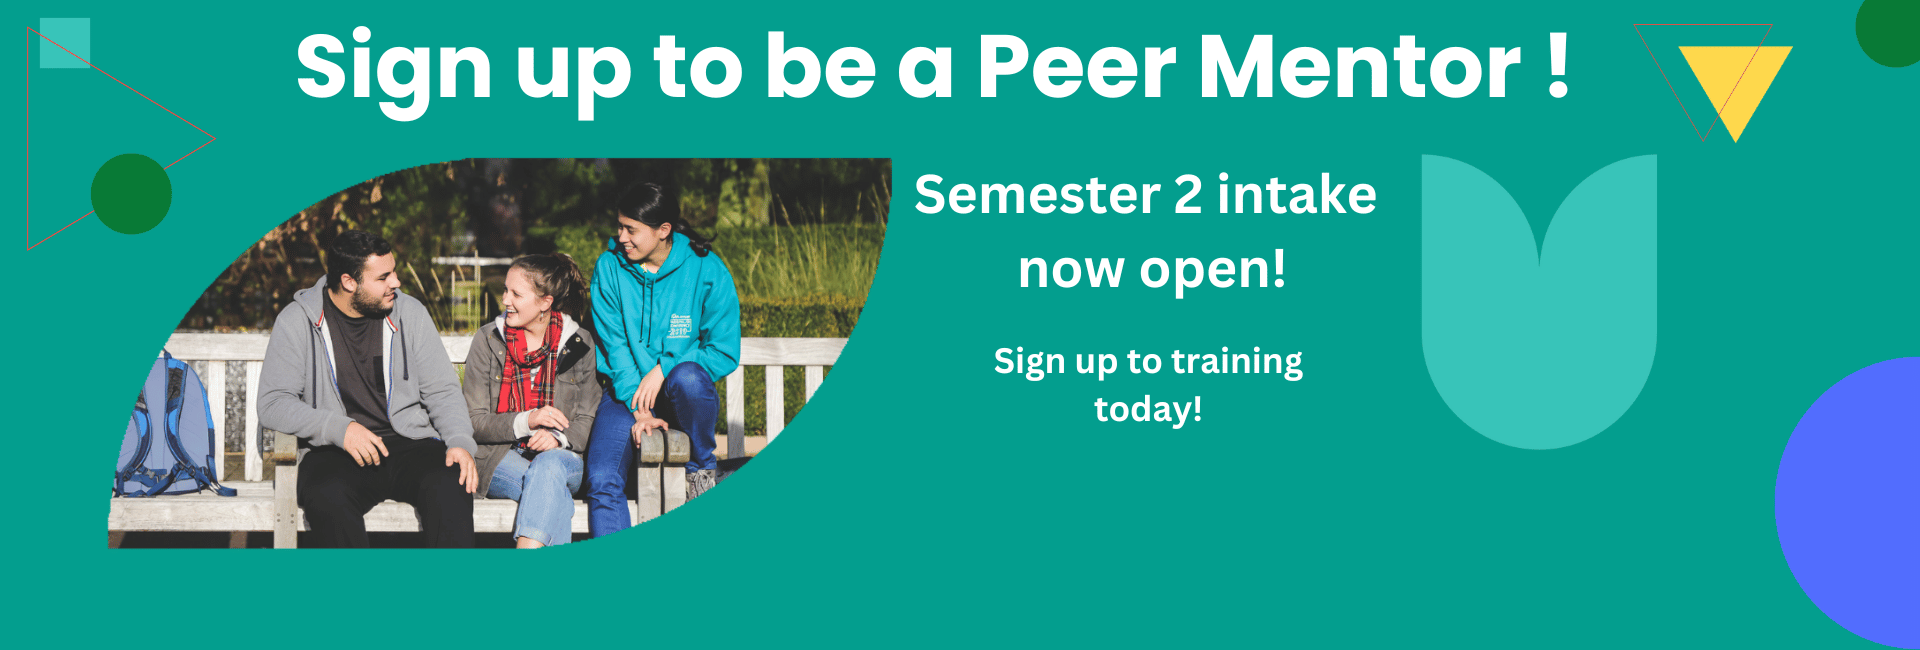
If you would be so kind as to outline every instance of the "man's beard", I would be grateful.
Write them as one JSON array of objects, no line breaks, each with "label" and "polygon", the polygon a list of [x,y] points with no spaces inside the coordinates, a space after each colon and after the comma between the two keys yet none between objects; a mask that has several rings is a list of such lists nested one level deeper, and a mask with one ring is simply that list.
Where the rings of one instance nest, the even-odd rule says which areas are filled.
[{"label": "man's beard", "polygon": [[354,309],[364,317],[385,317],[392,309],[383,305],[383,301],[379,295],[367,295],[364,290],[353,292],[350,302]]}]

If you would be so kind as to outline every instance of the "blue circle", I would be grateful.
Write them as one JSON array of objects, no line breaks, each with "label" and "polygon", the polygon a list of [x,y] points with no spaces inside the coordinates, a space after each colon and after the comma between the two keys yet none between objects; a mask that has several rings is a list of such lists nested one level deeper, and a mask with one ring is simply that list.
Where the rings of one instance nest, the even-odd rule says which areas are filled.
[{"label": "blue circle", "polygon": [[1811,406],[1796,427],[1784,451],[1776,483],[1775,510],[1779,540],[1790,569],[1807,596],[1834,622],[1869,641],[1900,648],[1920,648],[1920,357],[1889,360],[1857,371],[1832,386]]}]

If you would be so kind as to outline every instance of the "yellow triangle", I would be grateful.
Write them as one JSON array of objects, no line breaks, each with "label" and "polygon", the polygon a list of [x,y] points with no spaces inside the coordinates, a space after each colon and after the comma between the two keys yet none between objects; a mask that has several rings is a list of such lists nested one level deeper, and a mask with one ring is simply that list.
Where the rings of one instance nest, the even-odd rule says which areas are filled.
[{"label": "yellow triangle", "polygon": [[1679,48],[1736,143],[1791,50],[1791,46],[1756,47],[1736,46],[1681,46]]}]

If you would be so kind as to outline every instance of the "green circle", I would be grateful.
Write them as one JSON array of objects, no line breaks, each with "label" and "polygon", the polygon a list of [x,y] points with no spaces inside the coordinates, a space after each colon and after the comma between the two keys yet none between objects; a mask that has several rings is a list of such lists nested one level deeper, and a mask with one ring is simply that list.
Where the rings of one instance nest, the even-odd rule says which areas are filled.
[{"label": "green circle", "polygon": [[122,154],[108,161],[96,172],[91,189],[92,204],[101,221],[111,229],[124,234],[139,234],[152,229],[165,217],[171,205],[172,193],[171,183],[164,168],[151,158],[138,154]]},{"label": "green circle", "polygon": [[1867,0],[1861,5],[1856,18],[1856,38],[1864,53],[1881,65],[1897,68],[1920,62],[1920,3],[1912,0]]}]

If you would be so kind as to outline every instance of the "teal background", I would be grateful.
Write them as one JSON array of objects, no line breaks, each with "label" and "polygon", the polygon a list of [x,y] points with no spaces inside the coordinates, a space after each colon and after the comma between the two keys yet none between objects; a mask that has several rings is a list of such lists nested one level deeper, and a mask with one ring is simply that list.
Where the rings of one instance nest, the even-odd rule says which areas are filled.
[{"label": "teal background", "polygon": [[[194,10],[160,4],[32,2],[3,10],[17,30],[44,17],[90,16],[92,61],[220,139],[171,169],[173,209],[154,231],[126,237],[90,218],[13,260],[15,452],[52,451],[55,461],[15,463],[7,624],[20,639],[100,645],[162,628],[226,643],[538,642],[558,628],[584,644],[1106,645],[1193,644],[1340,646],[1872,646],[1828,620],[1794,583],[1774,534],[1771,493],[1780,453],[1799,415],[1833,382],[1876,361],[1917,354],[1914,183],[1918,70],[1877,66],[1853,39],[1855,4],[1643,2],[1467,7],[1373,3],[1336,8],[1248,2],[1141,6],[992,3],[918,9],[886,4],[468,4],[426,11],[385,3]],[[710,496],[623,535],[525,557],[486,552],[107,551],[101,536],[106,465],[125,425],[125,402],[186,308],[228,263],[269,228],[332,191],[401,167],[468,157],[893,157],[896,196],[888,242],[868,306],[839,367],[777,445]],[[1659,155],[1659,325],[1657,353],[1642,395],[1611,428],[1571,448],[1531,452],[1488,441],[1453,416],[1429,382],[1420,351],[1419,155],[1452,157],[1484,170],[1512,194],[1539,236],[1566,193],[1598,168],[1630,156]],[[1291,98],[1199,98],[1200,34],[1221,33],[1237,57],[1252,34],[1274,33],[1276,58],[1293,46],[1388,48],[1413,33],[1431,57],[1446,46],[1525,48],[1504,99],[1470,98]],[[84,213],[92,170],[118,152],[171,161],[206,139],[91,70],[38,70],[31,41],[0,87],[33,86],[33,239]],[[1630,25],[1637,22],[1778,22],[1766,44],[1795,47],[1740,142],[1695,137]],[[365,24],[375,47],[482,46],[493,63],[493,97],[437,98],[419,122],[390,122],[372,98],[310,98],[297,89],[299,40]],[[978,98],[978,35],[1019,34],[1031,48],[1179,47],[1159,98],[1043,97],[1025,74],[1001,79],[999,98]],[[1303,382],[1271,376],[1054,376],[1038,383],[992,371],[995,348],[1121,354],[1252,346],[1305,353]],[[1163,183],[1152,215],[920,215],[912,182],[926,172],[967,183]],[[575,122],[575,99],[527,99],[516,86],[514,47],[620,46],[634,65],[626,95],[597,102],[596,122]],[[823,57],[849,44],[872,53],[879,73],[868,97],[765,98],[764,47],[769,29]],[[1210,182],[1222,170],[1241,181],[1366,182],[1379,190],[1371,215],[1213,215]],[[1287,249],[1284,289],[1195,289],[1184,301],[1136,282],[1145,257],[1258,257]],[[742,87],[726,99],[660,96],[650,52],[662,32],[690,49],[724,44],[744,61]],[[1119,289],[1018,289],[1019,257],[1127,257],[1131,277]],[[1094,398],[1134,400],[1204,395],[1204,420],[1181,428],[1093,420]],[[953,98],[911,99],[893,79],[898,57],[915,45],[953,48]],[[1191,172],[1209,181],[1205,215],[1173,215],[1174,177]],[[1567,98],[1548,96],[1547,32],[1568,31]],[[1672,50],[1660,59],[1697,118],[1705,99]],[[2,108],[9,149],[25,150],[24,92]],[[587,596],[594,613],[555,610],[557,597]],[[23,156],[1,173],[25,191]]]}]

